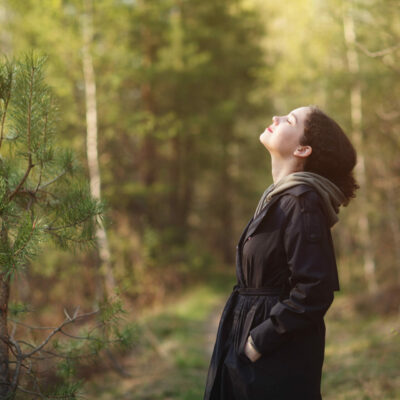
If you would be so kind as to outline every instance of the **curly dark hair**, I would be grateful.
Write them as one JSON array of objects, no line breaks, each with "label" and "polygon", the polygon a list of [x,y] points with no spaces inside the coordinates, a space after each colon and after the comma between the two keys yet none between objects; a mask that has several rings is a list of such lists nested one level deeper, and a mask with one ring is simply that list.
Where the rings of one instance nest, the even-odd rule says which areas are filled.
[{"label": "curly dark hair", "polygon": [[347,201],[342,205],[347,206],[350,200],[355,197],[355,191],[360,188],[352,173],[357,161],[357,155],[354,147],[340,126],[335,121],[316,106],[310,105],[310,111],[306,117],[305,124],[304,133],[300,140],[300,145],[309,145],[312,149],[312,153],[306,159],[303,167],[305,171],[314,172],[327,178],[339,187],[345,196]]}]

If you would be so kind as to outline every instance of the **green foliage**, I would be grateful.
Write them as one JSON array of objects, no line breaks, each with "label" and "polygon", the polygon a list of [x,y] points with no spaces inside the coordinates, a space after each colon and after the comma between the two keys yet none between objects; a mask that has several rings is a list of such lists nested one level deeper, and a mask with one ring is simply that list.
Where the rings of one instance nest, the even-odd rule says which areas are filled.
[{"label": "green foliage", "polygon": [[[226,221],[244,220],[241,210],[233,218],[232,195],[237,180],[238,203],[252,201],[246,190],[255,180],[249,174],[257,169],[254,139],[249,133],[254,127],[254,117],[269,108],[264,92],[266,67],[261,42],[265,29],[257,9],[250,5],[224,0],[217,3],[206,1],[121,2],[97,0],[93,9],[94,35],[91,51],[95,67],[99,123],[99,145],[103,192],[115,214],[130,222],[126,237],[127,249],[120,249],[121,238],[114,240],[115,265],[121,266],[116,275],[123,276],[137,258],[146,262],[144,267],[171,268],[175,265],[179,275],[181,270],[200,270],[210,259],[210,252],[218,253],[214,243],[232,242],[233,238],[223,234],[221,227]],[[48,76],[63,114],[63,124],[59,125],[60,139],[82,150],[85,125],[81,56],[80,49],[82,41],[79,19],[83,4],[72,1],[41,4],[31,1],[16,0],[5,4],[10,16],[6,27],[12,32],[14,51],[23,51],[33,45],[49,53]],[[79,247],[79,238],[68,233],[61,235],[53,229],[53,242],[65,249],[74,241]],[[130,250],[128,237],[139,237],[141,243],[134,252]],[[236,178],[232,164],[241,161],[246,166]],[[176,227],[175,243],[164,231],[166,227]],[[63,226],[63,219],[45,221],[48,226]],[[65,168],[53,162],[52,167],[60,175]],[[221,220],[221,210],[228,210],[220,224],[208,222]],[[250,145],[249,152],[238,153],[238,148]],[[58,158],[55,149],[46,158]],[[261,181],[262,171],[254,177]],[[118,236],[119,222],[113,232]],[[128,279],[139,275],[131,272]],[[64,174],[63,183],[70,179]]]},{"label": "green foliage", "polygon": [[[61,398],[67,400],[75,400],[81,397],[83,384],[83,380],[75,382],[68,382],[55,386],[55,387],[45,391],[46,399],[54,399]],[[60,373],[62,376],[65,372],[67,374],[72,373],[72,370],[69,370],[70,367],[66,365],[62,366],[64,367],[60,367]]]},{"label": "green foliage", "polygon": [[9,100],[11,94],[11,90],[13,81],[14,72],[14,63],[7,59],[2,64],[0,68],[0,99],[2,100],[1,105],[1,116],[2,118],[6,110],[7,103]]},{"label": "green foliage", "polygon": [[7,200],[7,183],[5,179],[4,179],[2,175],[0,178],[0,214],[4,210],[8,203]]},{"label": "green foliage", "polygon": [[65,336],[59,336],[51,341],[51,350],[50,354],[57,354],[60,360],[55,366],[57,377],[61,379],[61,383],[45,391],[48,398],[55,398],[59,395],[65,395],[69,398],[75,398],[83,388],[84,380],[79,378],[78,370],[83,367],[90,367],[100,361],[105,350],[109,351],[125,351],[131,348],[135,342],[137,342],[140,329],[136,323],[122,324],[122,316],[126,313],[123,308],[122,303],[117,295],[112,299],[106,300],[102,303],[95,319],[91,322],[88,321],[83,327],[75,330],[63,328],[63,332]]},{"label": "green foliage", "polygon": [[20,303],[12,302],[13,303],[9,303],[8,308],[9,315],[12,317],[18,317],[30,311],[30,309],[29,305],[24,303]]},{"label": "green foliage", "polygon": [[[86,249],[95,246],[96,242],[95,231],[96,225],[102,222],[101,214],[104,208],[104,202],[95,199],[90,197],[90,191],[86,181],[75,181],[73,187],[68,187],[60,188],[59,193],[61,195],[54,199],[50,199],[46,205],[48,224],[43,228],[43,232],[48,234],[55,244],[62,249],[67,250]],[[94,216],[99,217],[94,220]]]},{"label": "green foliage", "polygon": [[[27,267],[32,260],[41,254],[41,244],[51,239],[62,250],[80,250],[93,247],[96,243],[96,229],[102,222],[106,203],[92,197],[87,179],[82,176],[83,170],[71,149],[60,149],[56,144],[56,109],[50,87],[45,83],[44,66],[47,58],[31,52],[21,60],[5,61],[0,66],[0,113],[1,128],[0,145],[2,152],[0,163],[0,278],[11,282],[15,275]],[[121,299],[101,304],[100,333],[93,327],[80,335],[68,334],[59,328],[49,335],[44,345],[57,333],[67,336],[69,340],[55,340],[52,346],[54,351],[59,352],[62,360],[56,367],[61,383],[50,391],[45,390],[47,398],[76,398],[83,382],[76,378],[76,369],[80,358],[85,357],[86,363],[114,342],[122,342],[126,347],[133,336],[128,331],[120,332],[117,324],[121,321],[118,315],[123,312]],[[13,355],[17,363],[30,356],[21,356],[19,352],[34,353],[41,351],[41,344],[35,345],[22,341],[22,350],[15,345]],[[16,319],[28,310],[25,305],[16,303],[10,305],[10,314]],[[39,374],[35,360],[31,360],[31,378]],[[66,325],[76,321],[78,309],[72,317],[68,316]],[[16,375],[14,382],[29,380]],[[21,374],[16,368],[14,374]]]},{"label": "green foliage", "polygon": [[123,307],[122,300],[118,294],[118,293],[112,298],[106,298],[99,304],[100,308],[100,313],[99,317],[100,321],[104,324],[111,323],[115,323],[119,321],[126,312]]},{"label": "green foliage", "polygon": [[82,250],[95,246],[95,228],[101,221],[105,204],[91,197],[88,182],[79,175],[82,170],[71,149],[55,149],[54,144],[57,118],[56,109],[51,90],[45,81],[44,68],[46,57],[32,53],[17,61],[5,61],[0,68],[1,81],[2,117],[4,132],[2,145],[8,149],[8,157],[2,155],[0,173],[0,213],[3,233],[0,245],[0,268],[10,277],[34,258],[40,254],[40,244],[50,237],[57,246],[64,250]]},{"label": "green foliage", "polygon": [[9,115],[10,120],[8,129],[13,139],[11,143],[18,146],[17,157],[25,158],[27,160],[34,154],[37,158],[34,162],[42,162],[41,155],[51,139],[51,135],[55,132],[51,129],[52,115],[51,98],[50,91],[44,80],[43,70],[46,59],[35,54],[30,55],[26,55],[24,60],[16,64],[15,83],[11,96],[12,100]]},{"label": "green foliage", "polygon": [[138,343],[139,338],[142,331],[139,326],[137,322],[132,322],[126,324],[118,329],[114,329],[113,332],[116,338],[116,346],[115,346],[117,350],[125,351],[131,349],[133,345]]},{"label": "green foliage", "polygon": [[[271,178],[262,161],[265,151],[259,143],[258,135],[274,114],[282,114],[302,104],[318,104],[336,117],[350,135],[349,87],[355,78],[348,70],[343,32],[343,13],[351,7],[354,14],[359,56],[366,154],[368,179],[376,190],[368,210],[372,216],[374,239],[385,251],[380,252],[383,280],[397,263],[394,252],[386,251],[387,244],[394,247],[397,235],[384,228],[394,219],[378,212],[381,204],[387,202],[391,191],[381,189],[383,176],[390,176],[396,183],[398,142],[397,135],[398,117],[393,108],[396,103],[398,51],[395,47],[399,37],[396,2],[391,0],[351,2],[341,0],[264,2],[260,1],[182,1],[171,0],[160,2],[98,0],[94,8],[94,36],[92,53],[95,65],[100,132],[99,144],[104,192],[113,210],[130,222],[127,235],[146,236],[146,240],[154,240],[145,233],[147,228],[160,232],[167,226],[177,226],[187,242],[203,241],[207,251],[220,252],[221,243],[232,248],[242,226]],[[33,45],[49,53],[49,77],[63,113],[60,139],[79,149],[83,148],[84,102],[80,55],[81,37],[78,17],[82,10],[81,3],[73,1],[38,3],[32,0],[4,1],[7,18],[3,26],[11,38],[13,51],[24,51]],[[15,70],[4,64],[1,73],[2,99],[6,99]],[[115,253],[116,263],[127,269],[134,264],[135,256],[127,256],[128,251]],[[223,235],[227,221],[237,221],[232,235]],[[392,49],[381,56],[369,56],[367,51]],[[22,175],[15,175],[9,177],[11,186],[15,187]],[[41,159],[48,160],[55,156],[42,150]],[[351,246],[343,245],[345,253],[352,254]],[[59,239],[60,245],[65,247],[68,239]],[[140,259],[155,252],[146,250]],[[400,204],[394,201],[396,215]]]},{"label": "green foliage", "polygon": [[[65,358],[65,360],[61,361],[57,364],[57,375],[61,377],[65,380],[70,380],[72,376],[73,378],[76,374],[75,361],[70,357]],[[73,342],[71,343],[75,343],[77,342]]]}]

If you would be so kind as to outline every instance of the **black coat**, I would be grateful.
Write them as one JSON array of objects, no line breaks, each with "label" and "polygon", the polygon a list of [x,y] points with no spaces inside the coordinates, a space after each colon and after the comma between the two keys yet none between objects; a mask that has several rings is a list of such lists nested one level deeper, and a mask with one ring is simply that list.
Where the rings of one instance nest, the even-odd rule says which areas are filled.
[{"label": "black coat", "polygon": [[[334,298],[334,291],[339,289],[339,285],[336,262],[329,223],[324,211],[323,202],[319,195],[311,186],[300,184],[275,195],[255,219],[249,221],[240,238],[236,250],[236,268],[237,282],[222,312],[207,377],[204,400],[314,400],[321,399],[320,387],[325,345],[325,329],[324,316]],[[262,356],[253,363],[243,352],[249,333],[253,339],[255,346]]]}]

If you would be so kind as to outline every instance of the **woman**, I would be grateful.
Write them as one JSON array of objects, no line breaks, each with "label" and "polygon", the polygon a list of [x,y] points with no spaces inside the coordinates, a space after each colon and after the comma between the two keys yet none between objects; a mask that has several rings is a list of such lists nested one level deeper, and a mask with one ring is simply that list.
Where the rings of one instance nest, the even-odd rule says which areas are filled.
[{"label": "woman", "polygon": [[321,400],[320,386],[325,344],[325,331],[324,316],[334,298],[334,292],[339,290],[338,274],[330,228],[338,221],[339,205],[347,206],[358,186],[353,176],[353,169],[356,163],[356,151],[338,124],[315,106],[296,108],[285,116],[273,117],[273,123],[260,136],[260,140],[271,155],[273,183],[265,191],[260,200],[254,216],[250,219],[239,240],[236,250],[236,268],[237,282],[223,310],[207,377],[204,400]]}]

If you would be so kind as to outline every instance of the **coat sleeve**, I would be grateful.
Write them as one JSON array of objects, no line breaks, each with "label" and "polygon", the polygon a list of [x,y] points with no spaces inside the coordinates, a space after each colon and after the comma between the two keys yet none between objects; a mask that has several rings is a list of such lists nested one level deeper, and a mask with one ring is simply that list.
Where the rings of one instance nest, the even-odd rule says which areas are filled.
[{"label": "coat sleeve", "polygon": [[269,317],[249,332],[257,351],[262,354],[267,354],[273,351],[292,336],[313,328],[317,329],[317,323],[321,321],[334,299],[334,290],[338,290],[335,280],[337,276],[336,263],[330,229],[322,208],[321,200],[316,192],[308,191],[299,196],[286,195],[280,200],[282,209],[285,215],[285,224],[283,228],[283,242],[290,274],[289,279],[290,290],[289,297],[279,301],[272,307]]}]

